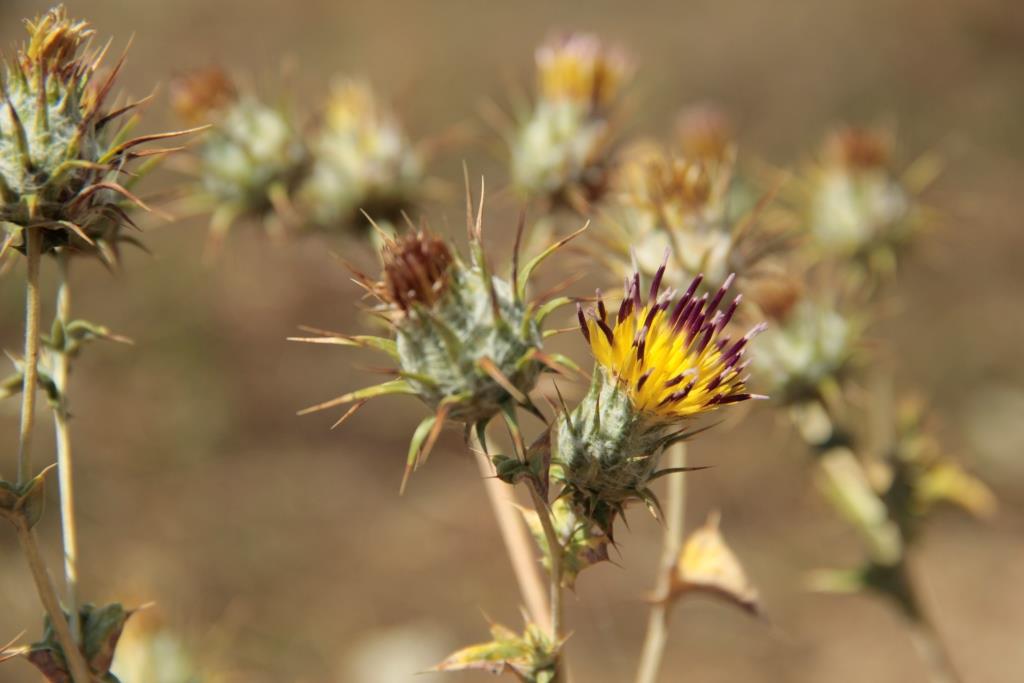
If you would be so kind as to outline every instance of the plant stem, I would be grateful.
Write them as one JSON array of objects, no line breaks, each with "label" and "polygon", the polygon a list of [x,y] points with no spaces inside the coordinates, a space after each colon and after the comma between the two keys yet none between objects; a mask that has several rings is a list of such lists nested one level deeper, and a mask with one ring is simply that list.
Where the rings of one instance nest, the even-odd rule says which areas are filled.
[{"label": "plant stem", "polygon": [[[71,442],[67,406],[67,385],[71,359],[65,348],[54,350],[53,380],[60,400],[54,411],[54,420],[60,503],[67,608],[71,616],[71,632],[76,643],[80,643],[82,635],[80,617],[78,610],[78,574],[77,569],[78,549],[76,523],[74,509],[74,498]],[[57,318],[65,332],[70,321],[71,304],[69,276],[69,256],[63,251],[58,255],[59,277],[59,287],[57,297]]]},{"label": "plant stem", "polygon": [[[897,566],[899,572],[901,587],[899,595],[891,595],[907,617],[911,639],[916,650],[928,669],[929,680],[933,683],[960,683],[962,679],[952,661],[948,647],[934,625],[921,600],[919,584],[910,568],[908,557],[909,548],[902,547]],[[793,414],[797,431],[815,453],[819,465],[826,476],[831,477],[836,486],[843,486],[843,480],[836,478],[833,471],[826,464],[839,453],[843,457],[856,459],[857,455],[851,446],[831,446],[830,441],[836,432],[837,420],[833,409],[823,399],[819,403],[820,411],[819,420],[824,418],[823,429],[808,429],[806,424],[800,424],[798,414]],[[870,539],[872,555],[886,548],[885,537],[876,533]],[[817,443],[808,435],[820,431],[827,438],[821,443]],[[880,500],[877,505],[884,506]]]},{"label": "plant stem", "polygon": [[963,680],[953,661],[947,644],[936,627],[933,619],[923,602],[919,584],[912,571],[911,564],[905,557],[903,564],[903,575],[908,590],[912,608],[908,613],[910,636],[916,650],[927,668],[929,679],[933,683],[959,683]]},{"label": "plant stem", "polygon": [[20,517],[15,523],[19,541],[33,577],[41,601],[48,615],[62,649],[74,683],[90,683],[93,679],[81,651],[74,641],[65,614],[60,605],[44,561],[39,550],[34,531],[29,528],[27,521]]},{"label": "plant stem", "polygon": [[[682,546],[685,520],[686,482],[683,473],[667,476],[668,489],[664,538],[654,593],[656,600],[650,607],[646,634],[636,679],[637,683],[655,683],[659,673],[668,636],[669,605],[666,599],[670,586],[672,572]],[[669,468],[686,467],[686,443],[680,442],[671,447],[668,454]]]},{"label": "plant stem", "polygon": [[39,347],[39,318],[40,314],[39,275],[42,241],[41,228],[24,228],[26,239],[27,273],[23,384],[18,458],[17,481],[20,486],[32,478],[31,456],[32,434],[35,415],[35,397],[37,382]]},{"label": "plant stem", "polygon": [[934,683],[960,683],[961,679],[950,659],[948,648],[929,621],[923,620],[911,624],[910,633],[912,641],[919,655],[928,668],[929,679]]},{"label": "plant stem", "polygon": [[533,550],[534,544],[523,519],[515,507],[516,503],[512,488],[496,477],[493,465],[475,442],[475,435],[471,443],[479,469],[484,478],[484,484],[524,601],[529,612],[535,623],[546,630],[551,628],[550,614],[543,584]]}]

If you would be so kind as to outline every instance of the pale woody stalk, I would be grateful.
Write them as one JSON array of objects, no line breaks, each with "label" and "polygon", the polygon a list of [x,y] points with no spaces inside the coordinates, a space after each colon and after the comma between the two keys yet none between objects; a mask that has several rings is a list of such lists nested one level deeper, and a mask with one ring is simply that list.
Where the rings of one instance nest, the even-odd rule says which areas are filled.
[{"label": "pale woody stalk", "polygon": [[[673,571],[682,546],[685,528],[686,482],[685,475],[668,476],[665,515],[665,526],[661,555],[654,594],[655,600],[650,609],[645,637],[636,680],[637,683],[656,683],[662,662],[669,632],[669,612],[672,603],[667,599]],[[668,468],[686,468],[686,443],[680,442],[669,448],[668,455]]]},{"label": "pale woody stalk", "polygon": [[474,451],[480,472],[484,479],[484,486],[499,528],[526,607],[533,620],[544,630],[551,630],[551,617],[544,586],[533,555],[534,544],[522,519],[515,507],[516,503],[512,488],[496,477],[493,464],[480,449],[475,437],[471,437],[471,447]]},{"label": "pale woody stalk", "polygon": [[70,358],[66,348],[66,333],[70,321],[71,299],[69,276],[69,254],[62,250],[57,256],[59,275],[59,287],[57,297],[57,321],[63,332],[61,341],[65,347],[60,349],[54,348],[53,380],[57,395],[57,402],[53,409],[58,473],[66,595],[66,607],[71,616],[72,635],[77,643],[82,641],[81,620],[78,608],[78,555],[77,532],[74,509],[73,466],[71,442],[67,406],[67,386],[70,367]]},{"label": "pale woody stalk", "polygon": [[[25,485],[31,478],[31,450],[35,411],[35,397],[38,375],[40,302],[39,297],[39,276],[42,238],[41,229],[25,230],[26,240],[27,270],[23,395],[20,428],[18,470],[18,485]],[[16,517],[14,522],[19,542],[31,572],[41,601],[49,617],[65,655],[74,683],[89,683],[92,679],[87,665],[77,645],[55,591],[48,571],[39,549],[34,530],[29,525],[28,519],[23,514]]]}]

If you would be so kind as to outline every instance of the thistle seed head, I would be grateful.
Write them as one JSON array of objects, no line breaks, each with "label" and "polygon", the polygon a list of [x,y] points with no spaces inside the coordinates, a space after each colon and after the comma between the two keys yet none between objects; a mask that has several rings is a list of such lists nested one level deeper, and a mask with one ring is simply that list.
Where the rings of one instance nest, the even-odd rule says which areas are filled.
[{"label": "thistle seed head", "polygon": [[423,229],[398,238],[386,240],[382,249],[383,277],[377,289],[380,297],[406,315],[418,304],[432,309],[449,285],[449,269],[455,259],[446,241]]},{"label": "thistle seed head", "polygon": [[[514,434],[521,436],[517,421],[517,406],[540,416],[529,395],[545,368],[560,372],[576,366],[563,357],[542,352],[544,318],[570,300],[566,297],[530,302],[526,296],[531,275],[538,266],[587,227],[569,235],[521,265],[516,253],[508,280],[492,274],[482,247],[482,206],[474,214],[471,199],[467,202],[470,259],[464,260],[442,240],[425,229],[415,230],[400,238],[386,238],[382,252],[383,276],[376,282],[357,272],[357,281],[382,304],[374,312],[387,320],[394,338],[326,334],[297,341],[367,347],[387,353],[398,366],[392,371],[396,379],[349,393],[299,412],[303,414],[347,404],[354,404],[338,422],[344,421],[369,399],[388,394],[416,395],[434,411],[415,431],[410,446],[403,487],[410,473],[425,461],[444,423],[451,420],[475,430],[485,448],[484,427],[500,412]],[[520,242],[526,219],[521,216],[516,244]]]},{"label": "thistle seed head", "polygon": [[630,274],[637,266],[643,274],[652,275],[657,271],[667,250],[671,249],[676,267],[670,275],[672,285],[683,288],[699,273],[704,273],[710,281],[719,282],[735,271],[744,279],[758,265],[788,242],[788,227],[761,214],[771,197],[770,190],[759,200],[747,182],[739,178],[735,164],[735,144],[723,138],[727,131],[705,122],[702,130],[687,130],[698,127],[698,123],[686,123],[678,146],[694,150],[693,154],[680,154],[675,147],[648,141],[635,144],[623,151],[612,185],[611,206],[602,225],[616,265],[620,266],[620,274]]}]

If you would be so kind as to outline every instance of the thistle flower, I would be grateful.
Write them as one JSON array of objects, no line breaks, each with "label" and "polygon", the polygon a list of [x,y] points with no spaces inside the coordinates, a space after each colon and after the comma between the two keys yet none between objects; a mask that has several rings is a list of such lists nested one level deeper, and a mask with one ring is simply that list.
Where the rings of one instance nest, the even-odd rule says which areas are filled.
[{"label": "thistle flower", "polygon": [[110,111],[105,103],[124,61],[123,55],[105,79],[97,82],[96,75],[110,44],[85,54],[93,32],[87,22],[69,18],[63,5],[25,23],[30,37],[14,56],[4,60],[1,90],[6,105],[0,117],[0,216],[6,235],[0,235],[0,257],[11,247],[24,251],[24,230],[43,230],[43,253],[65,248],[94,255],[111,264],[117,261],[119,243],[135,241],[121,234],[122,226],[132,223],[126,211],[131,205],[145,206],[120,179],[130,162],[141,157],[162,155],[171,149],[136,150],[143,143],[179,135],[189,131],[127,138],[128,122],[117,123],[142,102],[136,102]]},{"label": "thistle flower", "polygon": [[826,254],[861,259],[872,271],[885,272],[894,269],[896,253],[925,221],[925,211],[915,203],[914,196],[932,181],[938,172],[934,159],[924,158],[900,176],[893,168],[891,138],[880,132],[862,128],[846,127],[836,131],[826,139],[820,161],[806,175],[799,201],[807,228],[815,247]]},{"label": "thistle flower", "polygon": [[681,297],[659,291],[665,272],[664,263],[655,276],[645,301],[641,292],[639,273],[627,281],[623,300],[615,317],[610,317],[599,292],[596,309],[588,315],[578,308],[581,329],[597,361],[590,390],[578,407],[564,414],[558,423],[557,460],[574,501],[608,533],[612,522],[629,500],[644,500],[654,512],[659,504],[648,486],[652,481],[670,471],[658,470],[661,452],[668,446],[693,434],[692,419],[727,405],[757,397],[746,390],[744,351],[752,338],[763,328],[759,325],[732,343],[725,331],[741,300],[738,296],[725,309],[719,309],[733,278],[729,277],[713,297],[695,295],[702,279],[699,275]]},{"label": "thistle flower", "polygon": [[606,189],[615,138],[615,107],[622,87],[631,75],[632,67],[621,50],[607,47],[595,36],[587,34],[571,34],[550,40],[536,51],[538,99],[533,110],[520,124],[510,143],[513,182],[524,195],[544,197],[582,209],[600,197]]},{"label": "thistle flower", "polygon": [[233,223],[240,218],[260,219],[271,234],[280,235],[286,225],[294,221],[292,194],[306,171],[307,152],[297,126],[287,110],[262,103],[253,93],[239,93],[224,72],[216,68],[192,73],[178,79],[172,91],[175,107],[183,118],[190,121],[207,120],[213,125],[197,151],[196,170],[199,186],[193,199],[200,209],[213,211],[210,229],[209,250],[218,250]]},{"label": "thistle flower", "polygon": [[469,261],[463,260],[445,242],[425,229],[413,230],[399,238],[385,237],[383,277],[378,283],[359,275],[363,285],[382,305],[375,311],[386,319],[395,333],[393,339],[328,335],[298,341],[370,347],[386,352],[397,364],[396,379],[383,384],[356,391],[303,411],[310,412],[348,403],[356,403],[344,419],[370,397],[387,394],[409,394],[417,396],[435,412],[417,428],[410,447],[406,475],[425,459],[446,418],[476,429],[481,438],[485,426],[499,411],[514,428],[516,405],[537,412],[528,395],[545,366],[555,370],[572,361],[542,352],[544,318],[568,299],[527,302],[526,289],[530,274],[544,259],[583,230],[556,243],[518,270],[516,257],[509,281],[491,274],[482,246],[482,204],[474,222],[468,206],[471,252]]},{"label": "thistle flower", "polygon": [[685,113],[678,126],[677,140],[667,147],[652,141],[639,142],[624,150],[612,184],[610,207],[602,227],[603,256],[620,272],[630,273],[635,267],[648,276],[655,273],[667,248],[672,250],[676,266],[671,284],[683,287],[698,273],[705,273],[710,281],[722,281],[731,271],[749,279],[756,266],[788,243],[787,226],[765,219],[764,210],[774,195],[774,188],[758,199],[751,185],[739,177],[736,166],[736,145],[722,116],[707,108]]},{"label": "thistle flower", "polygon": [[423,174],[423,162],[418,152],[410,143],[394,115],[378,101],[367,83],[347,80],[334,88],[326,105],[322,125],[313,135],[309,143],[313,164],[309,176],[300,188],[298,201],[313,224],[326,229],[338,229],[364,223],[360,211],[394,220],[415,201]]}]

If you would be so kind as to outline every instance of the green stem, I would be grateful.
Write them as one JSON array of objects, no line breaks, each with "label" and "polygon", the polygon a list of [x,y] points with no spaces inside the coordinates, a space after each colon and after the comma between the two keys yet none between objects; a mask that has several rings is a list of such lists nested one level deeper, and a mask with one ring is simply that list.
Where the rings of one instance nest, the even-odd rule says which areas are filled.
[{"label": "green stem", "polygon": [[[78,557],[77,528],[75,519],[72,456],[71,442],[67,408],[67,385],[71,359],[67,352],[65,339],[65,348],[54,350],[53,380],[58,394],[58,403],[54,409],[54,419],[60,502],[67,607],[71,617],[72,634],[76,643],[80,643],[82,638],[80,617],[78,609],[78,578],[77,563]],[[57,319],[66,332],[70,319],[71,305],[69,275],[69,258],[67,253],[62,251],[58,256],[59,274],[59,286],[57,298]]]},{"label": "green stem", "polygon": [[65,659],[70,671],[73,683],[91,683],[93,678],[81,652],[73,639],[66,616],[60,605],[44,561],[41,555],[35,535],[24,518],[19,518],[15,523],[18,539],[32,574],[41,601],[48,615],[64,654]]},{"label": "green stem", "polygon": [[39,280],[42,240],[42,228],[23,228],[26,239],[27,273],[23,384],[18,459],[17,480],[19,485],[23,485],[32,477],[31,456],[32,436],[35,414],[35,397],[37,382],[39,347],[39,321],[40,311]]},{"label": "green stem", "polygon": [[[686,481],[683,474],[675,474],[667,477],[668,492],[665,511],[666,517],[662,550],[654,594],[656,598],[650,609],[645,638],[636,679],[636,683],[656,683],[659,674],[669,632],[669,604],[666,598],[670,587],[671,575],[682,546],[685,522]],[[668,454],[669,467],[676,468],[686,467],[686,444],[681,442],[672,446]]]}]

